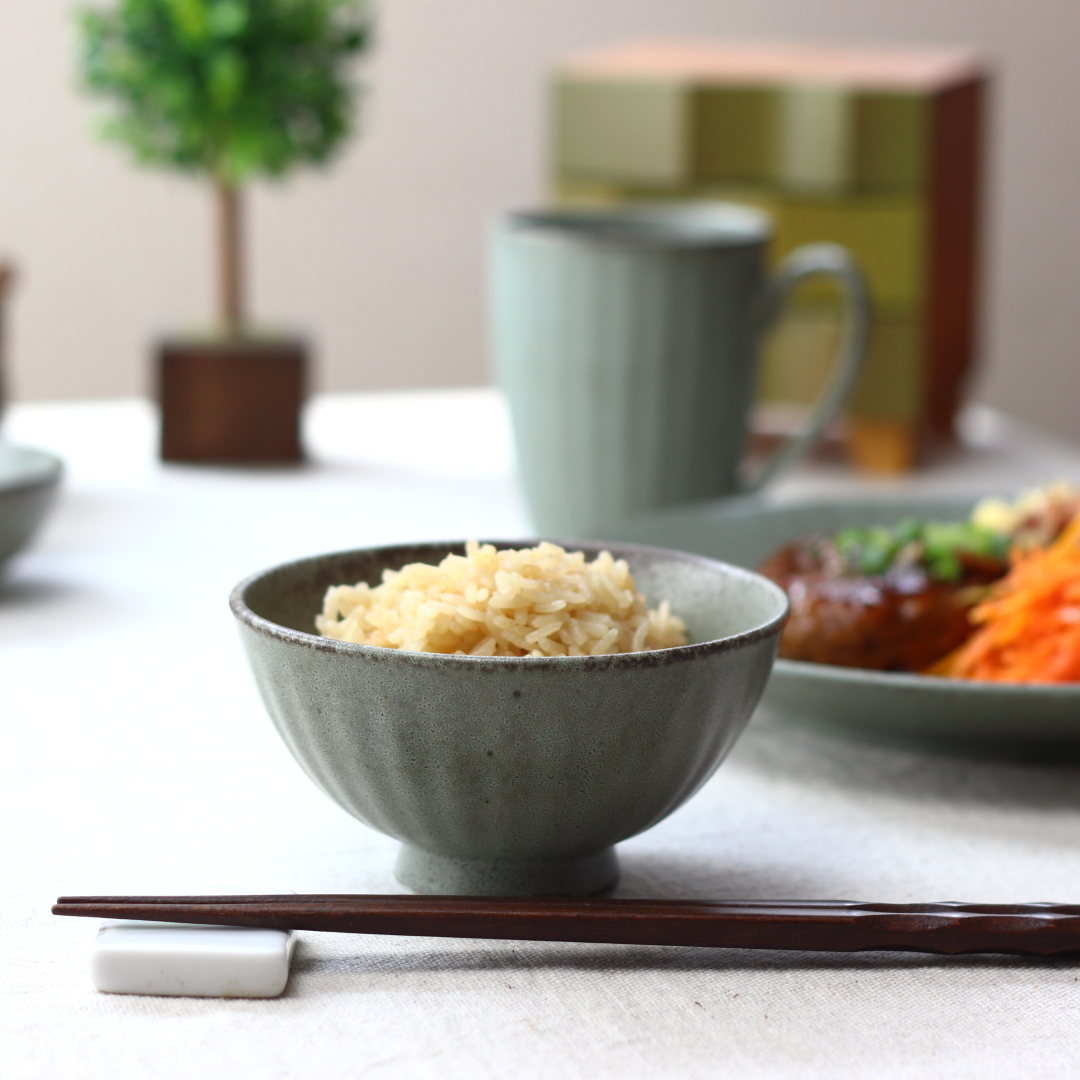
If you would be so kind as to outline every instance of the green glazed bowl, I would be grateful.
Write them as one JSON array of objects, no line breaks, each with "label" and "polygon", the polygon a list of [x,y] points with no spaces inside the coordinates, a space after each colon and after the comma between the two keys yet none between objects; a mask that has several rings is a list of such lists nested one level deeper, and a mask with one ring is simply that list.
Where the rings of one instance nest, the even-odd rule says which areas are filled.
[{"label": "green glazed bowl", "polygon": [[57,498],[63,467],[59,459],[51,453],[31,448],[0,443],[0,567],[28,545],[41,527]]},{"label": "green glazed bowl", "polygon": [[[403,883],[421,892],[505,895],[584,895],[604,890],[619,876],[614,845],[663,819],[692,795],[716,770],[746,725],[767,682],[788,608],[782,589],[751,572],[697,556],[643,547],[608,545],[615,557],[626,558],[650,607],[666,598],[687,624],[692,644],[679,648],[593,657],[515,658],[453,656],[356,645],[318,636],[313,625],[327,587],[343,583],[378,583],[384,570],[464,552],[464,543],[441,543],[336,553],[288,563],[250,577],[235,588],[230,600],[263,701],[288,747],[312,780],[348,813],[403,842],[396,873]],[[498,547],[532,546],[537,540],[493,541]],[[594,556],[602,547],[582,543],[576,547]]]}]

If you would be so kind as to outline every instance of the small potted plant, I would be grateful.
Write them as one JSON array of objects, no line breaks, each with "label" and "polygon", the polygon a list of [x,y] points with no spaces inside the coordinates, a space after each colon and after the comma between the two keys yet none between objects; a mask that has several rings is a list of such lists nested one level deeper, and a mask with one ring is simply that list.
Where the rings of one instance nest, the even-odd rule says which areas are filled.
[{"label": "small potted plant", "polygon": [[349,135],[357,93],[351,64],[369,43],[369,7],[365,0],[117,0],[111,9],[82,11],[83,79],[89,91],[110,98],[114,107],[104,126],[105,136],[128,146],[139,163],[170,168],[205,178],[215,195],[218,223],[218,328],[203,337],[172,335],[160,343],[157,359],[157,390],[162,412],[161,452],[164,459],[195,461],[283,461],[300,459],[300,411],[306,384],[306,348],[302,339],[257,334],[248,317],[243,249],[243,199],[245,185],[257,177],[281,178],[303,163],[326,164]]}]

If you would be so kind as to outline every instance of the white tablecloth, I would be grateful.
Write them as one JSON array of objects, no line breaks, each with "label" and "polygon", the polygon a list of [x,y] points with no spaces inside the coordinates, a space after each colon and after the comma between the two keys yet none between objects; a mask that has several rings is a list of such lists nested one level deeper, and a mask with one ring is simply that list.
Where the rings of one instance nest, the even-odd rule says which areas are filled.
[{"label": "white tablecloth", "polygon": [[[583,1077],[1074,1077],[1080,1064],[1080,966],[1009,958],[852,957],[631,947],[400,939],[304,933],[286,996],[262,1002],[107,996],[92,990],[88,974],[89,921],[53,918],[48,907],[57,894],[264,891],[395,892],[393,842],[350,818],[311,786],[279,741],[256,696],[225,602],[231,585],[255,568],[316,551],[409,539],[528,534],[528,524],[513,481],[505,420],[495,396],[487,390],[320,398],[309,411],[310,465],[293,471],[162,466],[155,460],[153,412],[142,402],[30,405],[10,410],[4,437],[56,449],[69,463],[62,502],[37,546],[11,565],[0,590],[0,884],[6,921],[0,989],[0,1077],[413,1077],[430,1078]],[[1079,899],[1080,770],[978,762],[864,746],[782,725],[759,713],[731,758],[702,792],[665,822],[620,846],[624,874],[617,895],[838,898],[885,901]],[[1014,487],[1064,473],[1080,479],[1078,449],[983,413],[970,423],[975,447],[913,480],[922,491]],[[849,472],[817,466],[785,482],[781,496],[852,489]]]}]

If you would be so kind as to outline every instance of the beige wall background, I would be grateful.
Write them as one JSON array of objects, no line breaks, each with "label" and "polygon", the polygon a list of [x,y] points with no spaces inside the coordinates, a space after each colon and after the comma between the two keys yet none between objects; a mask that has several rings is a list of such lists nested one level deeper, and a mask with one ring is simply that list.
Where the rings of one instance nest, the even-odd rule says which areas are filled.
[{"label": "beige wall background", "polygon": [[[1079,2],[1069,0],[656,0],[382,0],[378,54],[366,67],[371,89],[359,138],[330,171],[255,191],[251,216],[253,307],[264,320],[309,329],[318,347],[320,388],[342,390],[486,383],[485,230],[493,215],[505,207],[540,200],[544,191],[545,76],[554,58],[571,50],[642,35],[705,35],[979,44],[994,53],[999,65],[991,159],[984,365],[977,396],[1080,438],[1080,245]],[[10,309],[10,377],[14,397],[29,399],[130,395],[147,388],[147,341],[157,329],[203,322],[210,316],[212,219],[209,194],[194,182],[134,168],[119,151],[92,138],[93,108],[75,88],[74,4],[66,0],[5,1],[0,10],[0,249],[17,261],[21,275]]]}]

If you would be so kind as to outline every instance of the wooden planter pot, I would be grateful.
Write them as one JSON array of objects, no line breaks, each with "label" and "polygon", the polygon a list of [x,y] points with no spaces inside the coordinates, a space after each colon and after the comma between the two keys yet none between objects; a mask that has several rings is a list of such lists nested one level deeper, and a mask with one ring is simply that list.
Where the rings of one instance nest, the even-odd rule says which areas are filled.
[{"label": "wooden planter pot", "polygon": [[243,339],[202,339],[171,337],[160,342],[157,355],[157,398],[161,413],[160,456],[165,461],[216,463],[291,463],[303,459],[300,428],[301,412],[307,384],[307,349],[304,341],[293,338]]}]

